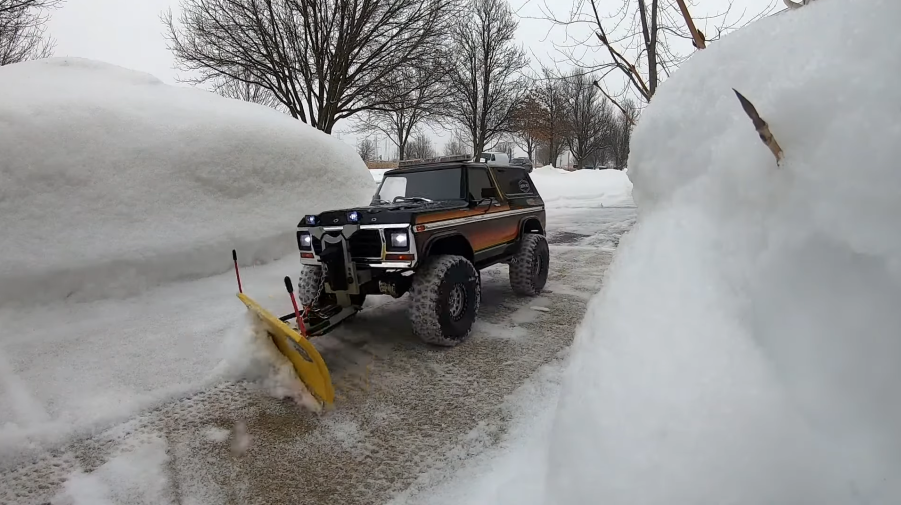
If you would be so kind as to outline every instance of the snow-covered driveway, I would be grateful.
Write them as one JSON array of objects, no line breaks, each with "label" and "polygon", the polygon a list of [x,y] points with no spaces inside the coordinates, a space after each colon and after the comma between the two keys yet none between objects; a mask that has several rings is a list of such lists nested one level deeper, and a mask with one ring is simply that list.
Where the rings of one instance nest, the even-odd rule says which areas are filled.
[{"label": "snow-covered driveway", "polygon": [[[408,487],[422,471],[440,469],[448,460],[480,451],[499,438],[509,421],[498,404],[542,365],[553,360],[570,344],[589,297],[598,291],[605,268],[620,237],[635,220],[635,208],[550,209],[548,226],[553,260],[546,294],[536,299],[516,298],[510,290],[505,265],[483,271],[483,301],[478,325],[470,341],[455,349],[428,348],[412,336],[405,315],[407,298],[372,297],[363,313],[317,342],[331,370],[339,397],[333,411],[317,416],[289,401],[277,400],[261,391],[259,383],[223,381],[221,359],[242,351],[229,343],[244,314],[231,274],[162,287],[135,298],[96,302],[74,309],[66,305],[0,315],[5,335],[15,336],[1,343],[6,360],[0,367],[1,400],[16,412],[0,414],[19,421],[21,428],[4,428],[0,503],[44,503],[63,491],[77,503],[140,503],[379,503]],[[288,310],[280,278],[296,271],[296,261],[292,258],[242,271],[245,289],[272,307]],[[240,456],[230,453],[236,425],[245,424],[250,448]],[[35,445],[22,447],[25,434]]]}]

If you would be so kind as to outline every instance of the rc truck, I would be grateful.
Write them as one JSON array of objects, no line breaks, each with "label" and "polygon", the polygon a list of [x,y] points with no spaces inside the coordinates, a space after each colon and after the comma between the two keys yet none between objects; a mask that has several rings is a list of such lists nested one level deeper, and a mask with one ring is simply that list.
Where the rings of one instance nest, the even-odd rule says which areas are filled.
[{"label": "rc truck", "polygon": [[[301,265],[296,300],[290,278],[284,279],[296,312],[277,319],[242,293],[238,296],[262,320],[279,349],[294,363],[300,377],[320,400],[330,403],[331,386],[323,360],[307,338],[323,335],[362,309],[366,296],[382,294],[398,298],[409,292],[412,332],[426,343],[453,347],[466,340],[477,317],[481,298],[481,269],[500,263],[508,263],[511,288],[517,295],[537,296],[546,284],[550,255],[545,235],[546,217],[544,203],[525,168],[506,165],[494,166],[463,156],[401,162],[398,168],[386,172],[368,206],[327,211],[302,217],[296,233]],[[326,391],[316,391],[316,382],[327,384]],[[285,323],[295,319],[297,332]],[[313,377],[315,371],[325,377]]]}]

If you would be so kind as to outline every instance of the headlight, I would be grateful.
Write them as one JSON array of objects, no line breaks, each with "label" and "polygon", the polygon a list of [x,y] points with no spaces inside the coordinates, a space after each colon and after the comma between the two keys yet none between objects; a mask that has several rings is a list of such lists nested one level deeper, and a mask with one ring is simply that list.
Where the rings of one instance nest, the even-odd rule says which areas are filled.
[{"label": "headlight", "polygon": [[297,237],[298,245],[301,250],[312,250],[312,238],[310,233],[304,232],[298,232]]},{"label": "headlight", "polygon": [[304,218],[305,222],[309,225],[315,225],[317,220],[315,215],[309,215]]},{"label": "headlight", "polygon": [[357,211],[352,211],[347,214],[347,218],[349,222],[354,223],[356,223],[359,219],[359,215]]},{"label": "headlight", "polygon": [[397,230],[395,231],[389,231],[387,245],[389,250],[400,250],[407,251],[409,244],[408,235],[406,230]]}]

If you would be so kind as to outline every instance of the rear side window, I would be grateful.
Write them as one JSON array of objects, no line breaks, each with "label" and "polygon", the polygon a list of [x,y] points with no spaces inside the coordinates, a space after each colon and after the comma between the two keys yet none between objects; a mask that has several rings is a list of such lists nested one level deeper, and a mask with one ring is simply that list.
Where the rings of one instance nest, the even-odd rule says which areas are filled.
[{"label": "rear side window", "polygon": [[536,194],[536,190],[529,179],[524,168],[510,167],[495,167],[494,169],[497,180],[501,190],[505,195],[518,195],[523,194],[532,195]]},{"label": "rear side window", "polygon": [[469,177],[468,187],[469,194],[469,198],[475,201],[481,200],[482,188],[491,188],[492,186],[487,170],[484,168],[471,167],[468,169]]}]

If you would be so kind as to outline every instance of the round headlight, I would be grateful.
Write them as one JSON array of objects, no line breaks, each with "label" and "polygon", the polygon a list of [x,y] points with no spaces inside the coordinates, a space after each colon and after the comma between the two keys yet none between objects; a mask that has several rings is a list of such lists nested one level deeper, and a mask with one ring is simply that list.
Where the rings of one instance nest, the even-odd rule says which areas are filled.
[{"label": "round headlight", "polygon": [[347,214],[348,221],[353,222],[357,222],[359,219],[359,215],[357,211],[352,211]]}]

